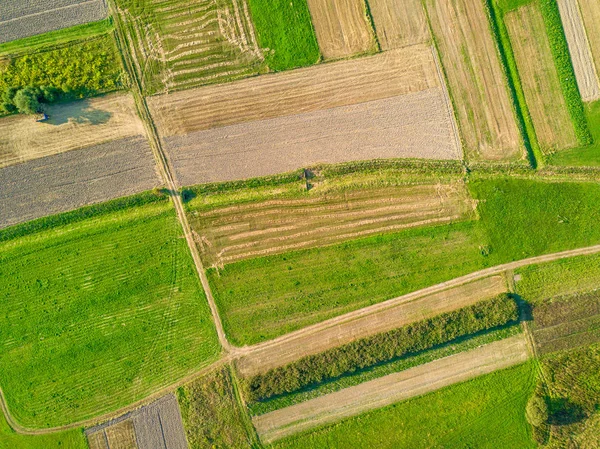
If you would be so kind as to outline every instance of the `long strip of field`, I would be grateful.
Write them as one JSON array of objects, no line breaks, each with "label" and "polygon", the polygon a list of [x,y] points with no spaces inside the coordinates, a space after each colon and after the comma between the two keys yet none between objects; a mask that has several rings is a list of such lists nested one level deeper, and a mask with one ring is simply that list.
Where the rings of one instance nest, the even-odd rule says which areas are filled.
[{"label": "long strip of field", "polygon": [[546,152],[559,149],[571,147],[577,144],[577,140],[571,118],[564,99],[546,31],[544,20],[537,2],[517,9],[506,14],[505,21],[509,33],[525,95],[537,137],[542,149]]},{"label": "long strip of field", "polygon": [[247,258],[279,253],[292,249],[319,246],[353,238],[412,227],[442,223],[464,219],[473,214],[473,204],[463,183],[458,182],[451,184],[436,184],[408,185],[376,189],[369,189],[325,194],[299,198],[283,198],[219,208],[208,211],[192,211],[190,220],[198,246],[206,266],[220,265]]},{"label": "long strip of field", "polygon": [[581,96],[584,101],[592,101],[600,98],[600,83],[591,52],[589,43],[579,8],[576,0],[559,0],[558,5],[574,69],[577,82]]},{"label": "long strip of field", "polygon": [[579,6],[581,10],[581,14],[585,26],[590,47],[598,76],[600,77],[600,33],[597,31],[600,30],[600,2],[593,0],[579,0]]},{"label": "long strip of field", "polygon": [[0,43],[6,42],[51,31],[100,20],[107,16],[106,0],[59,0],[37,1],[11,0],[2,0],[0,15]]},{"label": "long strip of field", "polygon": [[504,74],[499,59],[498,50],[491,34],[488,18],[485,12],[483,2],[479,0],[427,0],[425,4],[452,96],[466,153],[471,157],[495,160],[522,158],[523,148]]},{"label": "long strip of field", "polygon": [[418,0],[405,0],[401,2],[392,0],[368,0],[369,8],[372,15],[377,36],[382,50],[389,50],[415,44],[423,43],[430,39],[430,35],[425,14],[422,3]]},{"label": "long strip of field", "polygon": [[526,340],[521,334],[510,338],[489,344],[473,350],[457,354],[380,378],[324,396],[259,416],[253,417],[253,423],[263,443],[268,443],[305,430],[336,421],[429,392],[485,374],[522,363],[529,358]]},{"label": "long strip of field", "polygon": [[108,142],[135,136],[145,136],[144,128],[136,113],[133,98],[127,94],[112,94],[104,96],[62,104],[45,106],[49,119],[42,123],[37,123],[31,116],[17,115],[0,119],[0,168],[38,158]]},{"label": "long strip of field", "polygon": [[240,374],[247,377],[262,373],[309,355],[320,353],[328,349],[346,344],[354,340],[385,332],[410,323],[462,308],[483,300],[492,298],[507,290],[503,276],[493,276],[472,283],[429,295],[418,297],[401,297],[393,299],[340,316],[286,335],[270,342],[254,347],[251,353],[236,360],[236,366]]},{"label": "long strip of field", "polygon": [[365,0],[307,0],[320,49],[323,56],[328,59],[335,59],[345,57],[375,49],[375,41],[372,34],[370,25],[367,18]]},{"label": "long strip of field", "polygon": [[157,173],[153,156],[147,141],[141,137],[130,137],[46,157],[7,167],[0,168],[0,228],[53,214],[68,211],[82,206],[96,203],[149,190],[162,184]]}]

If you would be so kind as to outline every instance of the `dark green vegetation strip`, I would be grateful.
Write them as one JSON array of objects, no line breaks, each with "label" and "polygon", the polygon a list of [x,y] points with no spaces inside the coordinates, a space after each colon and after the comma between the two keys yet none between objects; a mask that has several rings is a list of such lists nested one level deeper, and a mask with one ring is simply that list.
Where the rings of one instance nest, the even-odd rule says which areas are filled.
[{"label": "dark green vegetation strip", "polygon": [[567,105],[578,141],[580,145],[588,145],[592,143],[593,139],[589,129],[583,105],[577,84],[573,67],[568,46],[564,32],[558,7],[557,0],[538,0],[540,3],[541,10],[546,26],[548,36],[563,95]]},{"label": "dark green vegetation strip", "polygon": [[0,383],[13,416],[21,425],[29,427],[57,426],[103,414],[136,401],[205,366],[216,358],[220,351],[210,313],[171,202],[161,201],[99,215],[0,242],[0,295],[3,299],[0,322]]},{"label": "dark green vegetation strip", "polygon": [[413,399],[358,416],[327,427],[293,436],[269,447],[281,449],[324,449],[334,447],[338,449],[371,448],[391,449],[396,448],[431,448],[460,449],[469,448],[486,449],[509,448],[532,449],[538,446],[532,441],[524,412],[527,401],[535,386],[535,371],[532,362],[512,368],[496,372]]},{"label": "dark green vegetation strip", "polygon": [[365,382],[449,356],[516,335],[522,331],[518,323],[498,328],[458,338],[449,342],[431,348],[394,359],[388,362],[380,363],[337,378],[326,381],[317,385],[313,385],[292,393],[273,397],[267,400],[254,402],[247,404],[252,415],[259,415],[302,402],[360,384]]},{"label": "dark green vegetation strip", "polygon": [[320,53],[306,0],[249,0],[251,15],[255,26],[258,42],[263,51],[266,62],[270,70],[278,71],[298,67],[306,66],[317,63],[320,58]]},{"label": "dark green vegetation strip", "polygon": [[236,400],[232,375],[229,368],[225,367],[178,389],[177,393],[188,444],[190,449],[230,448],[234,449],[251,447],[252,439],[248,436],[244,423],[246,419]]},{"label": "dark green vegetation strip", "polygon": [[123,87],[122,69],[112,34],[108,34],[95,39],[48,51],[21,56],[5,61],[0,61],[0,115],[12,112],[10,98],[14,95],[14,91],[27,86],[38,87],[49,87],[58,89],[59,98],[68,99],[81,98],[115,90]]},{"label": "dark green vegetation strip", "polygon": [[0,45],[0,56],[12,55],[16,55],[28,52],[40,51],[40,49],[62,45],[74,41],[88,39],[97,36],[101,34],[105,34],[113,30],[112,19],[109,18],[104,20],[75,26],[25,38],[1,44]]},{"label": "dark green vegetation strip", "polygon": [[516,322],[519,314],[515,301],[507,295],[502,295],[493,299],[480,302],[471,306],[408,325],[394,330],[358,340],[322,353],[306,357],[287,365],[253,377],[246,380],[246,395],[249,400],[262,400],[277,395],[293,392],[309,385],[315,384],[360,370],[370,366],[431,348],[463,336]]}]

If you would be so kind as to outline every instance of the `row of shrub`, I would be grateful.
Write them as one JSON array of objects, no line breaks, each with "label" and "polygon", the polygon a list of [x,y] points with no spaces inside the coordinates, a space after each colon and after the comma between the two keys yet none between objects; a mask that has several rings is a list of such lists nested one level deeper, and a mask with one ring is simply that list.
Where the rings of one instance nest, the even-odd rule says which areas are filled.
[{"label": "row of shrub", "polygon": [[322,176],[327,177],[334,177],[353,173],[370,172],[389,169],[392,170],[405,171],[409,173],[422,174],[453,174],[460,175],[464,173],[464,167],[461,161],[450,160],[446,161],[403,159],[374,159],[376,160],[356,161],[337,164],[323,165],[318,168]]},{"label": "row of shrub", "polygon": [[513,323],[518,319],[518,308],[513,296],[504,294],[497,297],[454,311],[442,314],[429,319],[413,323],[397,329],[358,340],[330,350],[303,358],[289,364],[243,380],[243,387],[248,401],[264,400],[274,396],[289,393],[375,365],[437,346],[467,335]]}]

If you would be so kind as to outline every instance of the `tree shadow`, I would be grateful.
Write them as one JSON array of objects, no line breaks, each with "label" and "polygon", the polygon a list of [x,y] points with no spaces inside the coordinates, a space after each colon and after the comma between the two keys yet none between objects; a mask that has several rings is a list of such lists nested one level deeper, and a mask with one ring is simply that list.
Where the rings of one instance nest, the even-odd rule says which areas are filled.
[{"label": "tree shadow", "polygon": [[548,419],[548,424],[560,426],[572,424],[580,422],[586,419],[587,416],[583,408],[579,405],[566,398],[549,398],[549,409],[550,413]]},{"label": "tree shadow", "polygon": [[56,126],[72,122],[70,123],[97,125],[104,124],[109,121],[113,114],[110,112],[94,108],[89,100],[86,99],[69,103],[45,106],[45,110],[49,117],[44,123]]}]

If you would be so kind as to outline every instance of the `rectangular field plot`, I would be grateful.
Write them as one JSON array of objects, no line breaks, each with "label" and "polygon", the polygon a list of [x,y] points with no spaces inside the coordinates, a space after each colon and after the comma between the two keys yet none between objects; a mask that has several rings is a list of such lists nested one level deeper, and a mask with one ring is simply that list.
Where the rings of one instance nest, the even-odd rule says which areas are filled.
[{"label": "rectangular field plot", "polygon": [[145,91],[149,94],[211,83],[228,81],[258,73],[263,65],[263,57],[257,43],[246,0],[150,0],[141,3],[133,0],[118,0],[118,12],[126,27],[128,42],[135,66]]},{"label": "rectangular field plot", "polygon": [[54,0],[42,1],[20,0],[2,0],[0,15],[0,43],[6,42],[51,31],[100,20],[107,16],[106,0]]},{"label": "rectangular field plot", "polygon": [[3,298],[3,312],[0,318],[0,382],[12,415],[23,426],[38,428],[61,425],[100,415],[139,400],[205,366],[219,354],[219,347],[209,310],[175,212],[167,198],[148,193],[143,195],[113,202],[35,223],[0,231],[0,294]]},{"label": "rectangular field plot", "polygon": [[453,99],[466,153],[471,157],[494,160],[511,159],[518,159],[524,156],[523,146],[509,94],[505,75],[499,60],[497,47],[492,37],[489,23],[482,0],[427,0],[425,3]]},{"label": "rectangular field plot", "polygon": [[600,78],[600,32],[597,31],[600,30],[600,3],[596,0],[578,0],[578,1],[586,31],[597,74]]},{"label": "rectangular field plot", "polygon": [[323,57],[327,59],[334,59],[346,57],[376,49],[375,42],[367,16],[365,0],[308,0],[308,4],[311,14],[316,35]]},{"label": "rectangular field plot", "polygon": [[571,147],[577,144],[577,140],[571,118],[561,88],[557,71],[552,54],[543,17],[537,4],[533,3],[506,14],[505,19],[523,87],[524,92],[538,140],[543,151],[548,152],[554,150]]},{"label": "rectangular field plot", "polygon": [[587,36],[580,11],[578,5],[577,0],[558,0],[558,5],[573,65],[574,70],[582,100],[587,101],[592,101],[600,98],[600,83],[591,52]]},{"label": "rectangular field plot", "polygon": [[150,147],[144,137],[129,137],[95,145],[82,149],[45,157],[0,169],[0,228],[49,215],[74,209],[79,207],[149,190],[161,184]]},{"label": "rectangular field plot", "polygon": [[414,44],[423,43],[430,39],[430,35],[424,10],[421,1],[417,0],[406,0],[402,1],[390,0],[368,0],[370,11],[373,18],[376,33],[382,50],[388,50]]}]

